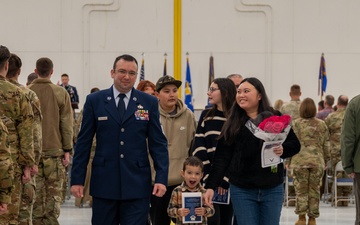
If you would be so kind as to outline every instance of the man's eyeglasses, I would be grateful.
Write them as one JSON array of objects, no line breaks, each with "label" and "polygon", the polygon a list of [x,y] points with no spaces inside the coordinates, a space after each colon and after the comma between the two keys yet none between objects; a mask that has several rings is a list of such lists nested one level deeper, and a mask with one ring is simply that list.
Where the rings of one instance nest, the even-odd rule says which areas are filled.
[{"label": "man's eyeglasses", "polygon": [[119,70],[118,70],[115,72],[122,74],[120,75],[124,75],[128,74],[130,76],[136,76],[137,74],[137,72],[133,71],[128,71],[121,69]]},{"label": "man's eyeglasses", "polygon": [[209,87],[208,92],[212,93],[217,90],[219,90],[219,88]]}]

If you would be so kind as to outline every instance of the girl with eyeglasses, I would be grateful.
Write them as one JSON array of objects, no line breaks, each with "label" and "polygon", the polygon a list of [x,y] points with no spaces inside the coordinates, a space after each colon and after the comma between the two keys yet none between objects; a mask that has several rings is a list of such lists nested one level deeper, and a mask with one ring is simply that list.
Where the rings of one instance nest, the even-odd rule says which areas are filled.
[{"label": "girl with eyeglasses", "polygon": [[[236,88],[233,81],[227,78],[216,78],[211,84],[207,93],[209,102],[213,106],[201,112],[197,128],[192,149],[192,154],[202,160],[204,165],[204,174],[203,181],[205,184],[210,171],[211,166],[217,143],[217,139],[226,120],[232,106],[235,101],[236,92]],[[232,223],[233,211],[231,205],[223,204],[214,204],[215,212],[214,216],[208,218],[208,225],[231,225]],[[226,177],[224,177],[221,183],[217,188],[219,194],[226,194],[229,188],[229,184]]]}]

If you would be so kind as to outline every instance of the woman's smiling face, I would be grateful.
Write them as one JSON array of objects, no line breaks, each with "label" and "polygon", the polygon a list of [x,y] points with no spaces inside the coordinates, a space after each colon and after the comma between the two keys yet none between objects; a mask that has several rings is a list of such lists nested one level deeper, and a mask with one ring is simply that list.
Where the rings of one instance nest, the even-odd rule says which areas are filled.
[{"label": "woman's smiling face", "polygon": [[241,83],[237,91],[236,100],[238,105],[247,112],[248,115],[252,113],[253,112],[257,112],[258,110],[259,102],[261,99],[261,95],[253,85],[246,81],[246,82]]}]

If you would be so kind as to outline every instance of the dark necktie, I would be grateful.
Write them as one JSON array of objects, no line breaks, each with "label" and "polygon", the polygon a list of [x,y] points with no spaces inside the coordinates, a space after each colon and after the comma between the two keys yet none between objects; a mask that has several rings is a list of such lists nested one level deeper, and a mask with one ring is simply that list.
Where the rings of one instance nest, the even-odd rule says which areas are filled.
[{"label": "dark necktie", "polygon": [[119,94],[118,97],[119,97],[118,108],[119,113],[120,117],[121,121],[122,120],[126,110],[125,107],[124,97],[126,97],[126,95],[124,94]]}]

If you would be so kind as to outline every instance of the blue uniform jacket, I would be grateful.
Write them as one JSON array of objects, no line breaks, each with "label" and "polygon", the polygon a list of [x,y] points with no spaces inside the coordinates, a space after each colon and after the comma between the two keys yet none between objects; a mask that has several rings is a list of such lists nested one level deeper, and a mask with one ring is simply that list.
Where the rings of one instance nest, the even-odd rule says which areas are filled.
[{"label": "blue uniform jacket", "polygon": [[133,88],[126,112],[122,122],[120,118],[116,105],[112,88],[104,90],[88,95],[84,106],[83,117],[79,135],[76,143],[71,174],[71,185],[83,185],[85,180],[87,167],[90,155],[93,136],[96,135],[96,146],[95,155],[92,164],[92,170],[90,188],[90,194],[94,197],[118,200],[122,200],[144,198],[149,198],[151,191],[151,174],[150,165],[148,157],[148,150],[154,162],[154,166],[156,173],[155,183],[161,183],[167,186],[169,158],[168,160],[167,140],[164,135],[160,124],[158,102],[156,98]]}]

